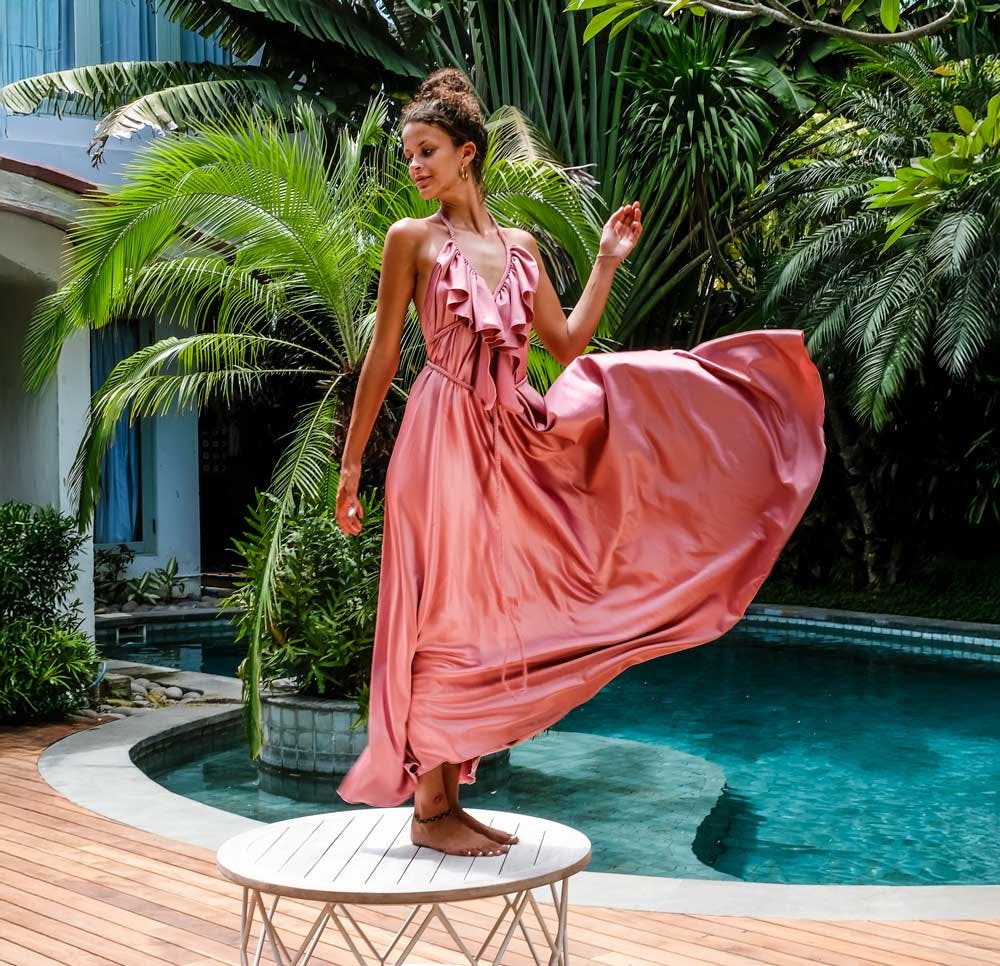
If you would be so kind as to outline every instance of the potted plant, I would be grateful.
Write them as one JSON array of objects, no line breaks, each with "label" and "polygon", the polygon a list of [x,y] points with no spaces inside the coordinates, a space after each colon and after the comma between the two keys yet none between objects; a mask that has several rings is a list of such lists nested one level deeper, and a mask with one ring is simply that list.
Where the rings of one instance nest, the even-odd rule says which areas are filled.
[{"label": "potted plant", "polygon": [[359,496],[366,516],[361,535],[349,538],[342,533],[328,505],[300,498],[285,516],[276,559],[272,560],[271,517],[277,510],[277,501],[270,493],[257,493],[257,502],[248,515],[245,539],[233,541],[244,562],[245,576],[235,592],[221,602],[223,607],[239,606],[244,609],[235,619],[238,640],[249,637],[261,604],[260,589],[262,575],[271,564],[274,599],[267,634],[260,649],[260,678],[266,689],[261,696],[261,763],[267,768],[303,775],[328,775],[346,772],[365,745],[368,685],[375,625],[382,540],[382,502],[373,490]]}]

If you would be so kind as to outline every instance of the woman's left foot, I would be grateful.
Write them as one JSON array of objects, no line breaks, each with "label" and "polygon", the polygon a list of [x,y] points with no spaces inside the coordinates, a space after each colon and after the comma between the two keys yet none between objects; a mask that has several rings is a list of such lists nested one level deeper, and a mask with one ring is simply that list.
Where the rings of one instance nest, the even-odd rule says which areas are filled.
[{"label": "woman's left foot", "polygon": [[473,830],[488,837],[493,841],[505,845],[514,845],[519,841],[516,835],[488,826],[474,818],[459,805],[455,804],[452,807],[454,815]]},{"label": "woman's left foot", "polygon": [[515,834],[488,826],[474,818],[462,808],[458,801],[459,779],[459,766],[454,764],[445,764],[444,768],[445,782],[448,803],[452,810],[452,814],[471,829],[499,844],[512,846],[518,843],[519,839]]}]

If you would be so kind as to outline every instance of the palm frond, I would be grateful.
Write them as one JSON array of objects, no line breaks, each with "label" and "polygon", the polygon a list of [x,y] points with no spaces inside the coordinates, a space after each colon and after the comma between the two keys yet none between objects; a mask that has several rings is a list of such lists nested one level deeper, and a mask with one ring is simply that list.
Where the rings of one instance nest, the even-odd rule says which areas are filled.
[{"label": "palm frond", "polygon": [[908,375],[919,369],[925,350],[931,323],[931,309],[926,299],[919,295],[898,305],[897,310],[888,317],[865,354],[859,359],[855,387],[855,413],[861,420],[870,420],[874,428],[881,428],[889,418],[892,402],[900,393]]},{"label": "palm frond", "polygon": [[1000,332],[1000,297],[997,286],[1000,257],[995,249],[979,255],[976,260],[968,265],[964,273],[955,276],[953,285],[944,290],[934,336],[934,351],[939,364],[955,379],[967,374],[987,346]]},{"label": "palm frond", "polygon": [[317,114],[324,115],[334,110],[335,102],[316,95],[308,98],[290,82],[279,82],[261,73],[232,78],[206,80],[164,87],[116,107],[101,119],[88,150],[95,165],[101,162],[108,141],[111,137],[126,138],[148,126],[162,133],[191,131],[198,121],[212,121],[239,111],[251,112],[265,119],[288,120],[304,102]]},{"label": "palm frond", "polygon": [[401,76],[418,77],[426,72],[401,46],[390,30],[390,24],[375,4],[361,4],[347,0],[163,0],[156,5],[163,14],[205,37],[216,37],[219,44],[241,59],[248,60],[264,44],[275,39],[289,43],[296,37],[331,45],[362,56]]},{"label": "palm frond", "polygon": [[115,62],[56,71],[14,81],[0,88],[0,100],[9,113],[29,114],[41,108],[54,112],[59,116],[68,111],[77,114],[101,115],[125,103],[161,89],[214,80],[230,80],[242,77],[252,78],[262,73],[255,67],[168,61],[136,61],[132,62]]},{"label": "palm frond", "polygon": [[969,264],[990,241],[990,233],[988,221],[977,211],[960,210],[945,213],[930,234],[927,246],[927,256],[932,274],[947,277],[957,276],[965,272]]},{"label": "palm frond", "polygon": [[[257,389],[266,380],[292,373],[313,372],[324,375],[329,372],[329,360],[307,347],[263,335],[239,333],[204,333],[183,338],[169,336],[136,352],[117,363],[92,400],[91,409],[83,437],[67,480],[80,527],[90,522],[99,492],[101,459],[113,443],[120,418],[128,412],[129,420],[198,408],[219,395],[229,405]],[[293,352],[310,360],[313,367],[286,368],[263,365],[267,352],[287,355]]]},{"label": "palm frond", "polygon": [[333,427],[339,415],[333,392],[336,383],[331,381],[319,399],[305,404],[301,409],[290,443],[283,452],[274,471],[269,489],[270,505],[265,529],[261,536],[261,546],[266,547],[266,556],[260,571],[246,660],[242,669],[244,718],[252,758],[259,754],[262,738],[260,712],[261,655],[263,643],[269,632],[276,605],[275,577],[281,553],[285,521],[292,512],[300,495],[316,501],[335,492],[337,469],[332,459]]}]

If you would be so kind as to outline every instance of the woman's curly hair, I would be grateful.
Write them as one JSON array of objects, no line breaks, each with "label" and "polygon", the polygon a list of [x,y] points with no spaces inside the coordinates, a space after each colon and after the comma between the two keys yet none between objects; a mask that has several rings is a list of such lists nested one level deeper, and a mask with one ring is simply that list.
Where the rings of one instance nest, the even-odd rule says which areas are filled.
[{"label": "woman's curly hair", "polygon": [[476,146],[476,153],[471,162],[471,171],[478,185],[482,188],[482,167],[487,145],[487,134],[483,114],[471,83],[467,76],[456,68],[442,68],[429,75],[422,83],[417,95],[402,109],[400,127],[414,121],[438,125],[448,134],[456,147],[470,141]]}]

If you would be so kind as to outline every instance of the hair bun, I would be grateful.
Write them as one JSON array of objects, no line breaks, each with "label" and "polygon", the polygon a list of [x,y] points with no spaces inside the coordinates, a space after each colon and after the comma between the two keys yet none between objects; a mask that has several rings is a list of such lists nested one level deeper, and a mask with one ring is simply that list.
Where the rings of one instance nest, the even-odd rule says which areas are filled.
[{"label": "hair bun", "polygon": [[420,101],[437,100],[442,102],[452,109],[458,116],[468,121],[482,123],[483,116],[471,82],[463,72],[453,67],[438,69],[423,81],[414,100]]}]

